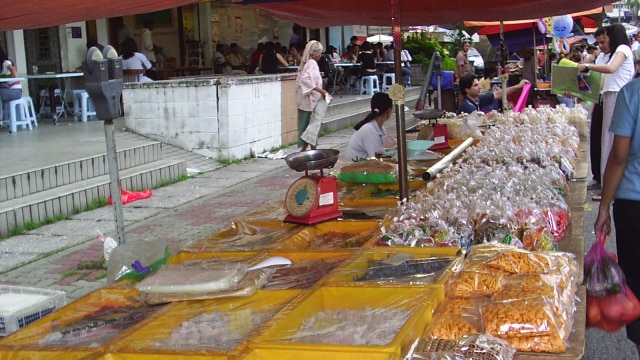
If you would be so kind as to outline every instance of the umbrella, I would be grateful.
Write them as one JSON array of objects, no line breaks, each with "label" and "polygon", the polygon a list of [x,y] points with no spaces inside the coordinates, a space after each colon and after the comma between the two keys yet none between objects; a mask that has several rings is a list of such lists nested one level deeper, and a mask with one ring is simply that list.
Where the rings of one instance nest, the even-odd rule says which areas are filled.
[{"label": "umbrella", "polygon": [[392,36],[379,34],[380,35],[375,35],[367,37],[367,41],[369,42],[376,43],[380,42],[386,45],[391,43],[393,42],[393,38]]}]

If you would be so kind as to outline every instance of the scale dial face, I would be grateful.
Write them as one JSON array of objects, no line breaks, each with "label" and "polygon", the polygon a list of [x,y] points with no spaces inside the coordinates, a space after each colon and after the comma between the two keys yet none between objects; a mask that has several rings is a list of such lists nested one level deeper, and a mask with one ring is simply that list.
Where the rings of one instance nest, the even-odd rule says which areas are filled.
[{"label": "scale dial face", "polygon": [[304,177],[295,181],[289,188],[285,197],[285,207],[289,214],[296,217],[302,217],[308,214],[313,209],[319,195],[319,191],[317,183],[311,179],[306,177]]}]

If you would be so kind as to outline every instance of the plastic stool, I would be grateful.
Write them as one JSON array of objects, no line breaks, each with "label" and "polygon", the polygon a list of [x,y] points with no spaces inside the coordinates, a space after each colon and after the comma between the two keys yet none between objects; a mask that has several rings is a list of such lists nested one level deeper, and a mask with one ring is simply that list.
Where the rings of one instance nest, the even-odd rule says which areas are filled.
[{"label": "plastic stool", "polygon": [[26,109],[27,119],[31,122],[33,126],[37,127],[38,125],[37,116],[32,98],[29,96],[23,96],[22,99],[25,100],[26,105]]},{"label": "plastic stool", "polygon": [[22,98],[9,101],[9,112],[10,118],[9,123],[10,129],[10,133],[14,133],[17,132],[17,127],[21,125],[24,129],[27,125],[31,131],[32,129],[31,121],[29,118],[27,107],[27,102]]},{"label": "plastic stool", "polygon": [[76,120],[77,122],[80,115],[82,122],[86,122],[89,116],[91,116],[93,121],[96,117],[96,112],[93,103],[86,90],[73,90],[74,117],[75,122]]},{"label": "plastic stool", "polygon": [[363,76],[360,81],[360,95],[365,94],[372,95],[380,91],[379,85],[379,81],[377,75],[372,75],[368,76]]},{"label": "plastic stool", "polygon": [[[357,82],[357,76],[353,75],[352,75],[350,76],[349,76],[347,84],[347,93],[349,93],[354,92],[352,93],[359,94],[360,92],[360,82]],[[352,87],[351,84],[354,84],[355,82],[355,87]]]},{"label": "plastic stool", "polygon": [[[53,103],[55,107],[54,113],[54,117],[56,116],[59,118],[64,112],[65,116],[66,114],[64,107],[64,100],[62,92],[59,88],[55,88],[53,94]],[[54,118],[56,122],[58,120]]]},{"label": "plastic stool", "polygon": [[388,91],[391,85],[395,84],[395,74],[393,73],[384,73],[382,80],[382,91]]}]

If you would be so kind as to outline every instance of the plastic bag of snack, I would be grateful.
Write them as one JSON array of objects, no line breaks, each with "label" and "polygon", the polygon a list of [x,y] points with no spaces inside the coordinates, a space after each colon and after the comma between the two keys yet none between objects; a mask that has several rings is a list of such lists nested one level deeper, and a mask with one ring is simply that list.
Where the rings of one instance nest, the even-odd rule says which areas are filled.
[{"label": "plastic bag of snack", "polygon": [[550,272],[555,269],[557,269],[557,261],[554,261],[554,257],[546,254],[521,250],[508,250],[495,255],[486,263],[491,267],[514,274],[521,273],[543,274]]},{"label": "plastic bag of snack", "polygon": [[449,297],[439,306],[436,312],[439,314],[458,314],[469,313],[470,310],[477,309],[486,304],[491,299],[488,297],[471,297],[459,298]]},{"label": "plastic bag of snack", "polygon": [[425,331],[423,335],[424,338],[452,340],[458,340],[465,334],[477,334],[482,332],[481,325],[478,317],[466,314],[454,314],[448,313],[446,314],[439,314],[435,316]]},{"label": "plastic bag of snack", "polygon": [[481,334],[464,334],[455,347],[454,352],[457,360],[513,360],[517,351],[506,341],[489,335]]},{"label": "plastic bag of snack", "polygon": [[462,297],[483,296],[490,295],[500,290],[500,285],[503,274],[493,271],[473,271],[463,270],[450,277],[447,282],[446,287],[446,292],[448,297]]},{"label": "plastic bag of snack", "polygon": [[549,300],[543,297],[536,297],[527,299],[496,302],[486,305],[481,308],[484,329],[487,334],[500,337],[525,337],[558,335],[563,338],[564,333],[561,333],[564,325],[554,312],[553,305],[550,304]]}]

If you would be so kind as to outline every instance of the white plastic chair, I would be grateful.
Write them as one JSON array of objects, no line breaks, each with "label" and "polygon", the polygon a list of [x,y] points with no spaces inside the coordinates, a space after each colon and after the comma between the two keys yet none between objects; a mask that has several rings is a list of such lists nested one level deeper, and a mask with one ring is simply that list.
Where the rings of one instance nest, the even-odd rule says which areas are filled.
[{"label": "white plastic chair", "polygon": [[17,132],[17,127],[22,125],[22,128],[28,127],[31,132],[32,126],[27,109],[28,105],[24,98],[20,98],[9,102],[9,132],[13,133]]},{"label": "white plastic chair", "polygon": [[81,118],[82,122],[87,122],[89,116],[95,119],[97,115],[93,103],[86,90],[72,90],[73,94],[74,114],[74,120],[77,121]]}]

